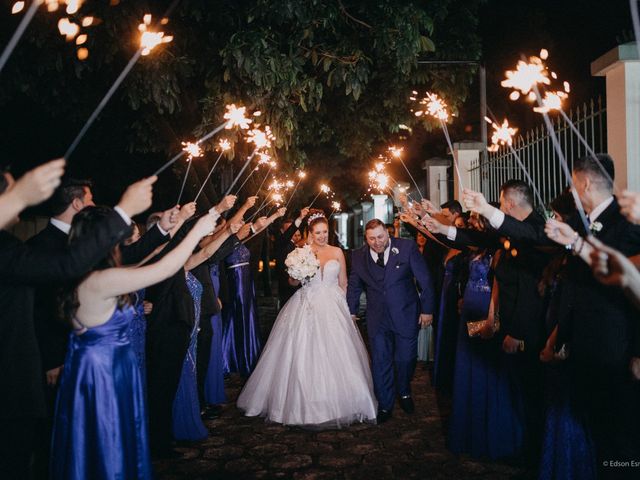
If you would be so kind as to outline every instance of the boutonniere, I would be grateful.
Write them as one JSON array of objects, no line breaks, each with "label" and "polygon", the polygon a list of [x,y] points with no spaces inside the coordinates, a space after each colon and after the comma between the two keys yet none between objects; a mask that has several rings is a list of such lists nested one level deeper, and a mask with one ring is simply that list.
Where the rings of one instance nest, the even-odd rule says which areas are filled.
[{"label": "boutonniere", "polygon": [[601,231],[603,227],[602,223],[595,221],[590,224],[589,228],[592,233],[596,233]]},{"label": "boutonniere", "polygon": [[394,247],[391,250],[392,253],[396,255],[400,252],[399,251],[398,248]]}]

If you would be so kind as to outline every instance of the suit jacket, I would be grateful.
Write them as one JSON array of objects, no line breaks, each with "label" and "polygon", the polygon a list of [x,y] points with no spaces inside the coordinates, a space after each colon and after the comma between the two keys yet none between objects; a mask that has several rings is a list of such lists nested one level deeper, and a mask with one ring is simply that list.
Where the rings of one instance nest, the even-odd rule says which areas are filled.
[{"label": "suit jacket", "polygon": [[[619,288],[602,285],[594,278],[590,268],[581,258],[572,256],[568,261],[565,280],[562,291],[562,306],[558,320],[560,337],[570,340],[570,357],[579,362],[617,368],[626,368],[630,356],[640,356],[640,318],[638,314]],[[602,225],[601,231],[593,233],[599,240],[629,256],[640,254],[640,227],[629,223],[620,213],[619,205],[615,199],[595,220]],[[523,225],[512,217],[506,216],[500,231],[536,244],[549,244],[549,240],[540,226]],[[582,224],[577,216],[568,222],[576,231],[585,234]]]},{"label": "suit jacket", "polygon": [[[418,335],[418,318],[421,313],[434,314],[434,299],[432,279],[426,263],[414,241],[391,237],[391,249],[385,269],[383,282],[377,282],[371,270],[376,267],[370,256],[370,250],[368,244],[353,252],[352,267],[347,290],[347,300],[351,314],[357,314],[361,292],[365,291],[367,302],[367,327],[369,336],[373,337],[381,327],[386,326],[404,336]],[[417,293],[416,282],[421,291]]]},{"label": "suit jacket", "polygon": [[[62,365],[65,358],[70,328],[59,316],[58,307],[59,303],[58,296],[62,288],[59,283],[37,285],[34,296],[35,302],[34,318],[36,334],[41,354],[42,364],[44,372]],[[140,238],[138,242],[128,246],[121,245],[121,251],[123,264],[134,264],[139,262],[167,240],[167,236],[161,233],[158,227],[154,226]],[[66,248],[69,236],[49,222],[43,230],[28,240],[28,245],[43,252],[59,253]]]},{"label": "suit jacket", "polygon": [[89,234],[59,253],[45,252],[29,247],[7,232],[0,232],[0,369],[3,373],[3,380],[0,384],[0,418],[17,418],[23,416],[36,417],[45,415],[45,408],[40,354],[34,330],[33,311],[33,284],[69,281],[85,274],[102,259],[107,251],[130,235],[132,229],[114,211]]}]

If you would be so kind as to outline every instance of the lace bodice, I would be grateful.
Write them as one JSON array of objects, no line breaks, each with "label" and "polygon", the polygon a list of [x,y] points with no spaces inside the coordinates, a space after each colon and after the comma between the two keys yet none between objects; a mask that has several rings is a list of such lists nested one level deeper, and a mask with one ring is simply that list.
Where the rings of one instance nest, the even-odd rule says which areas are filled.
[{"label": "lace bodice", "polygon": [[312,279],[309,283],[309,286],[320,285],[338,286],[338,278],[340,271],[340,264],[338,260],[334,259],[329,259],[324,265]]}]

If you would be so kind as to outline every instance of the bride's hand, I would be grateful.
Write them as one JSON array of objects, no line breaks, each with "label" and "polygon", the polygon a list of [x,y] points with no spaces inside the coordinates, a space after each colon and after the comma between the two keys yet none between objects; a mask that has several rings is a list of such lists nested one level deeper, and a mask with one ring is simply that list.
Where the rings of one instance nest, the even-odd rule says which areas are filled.
[{"label": "bride's hand", "polygon": [[358,317],[355,315],[351,315],[351,318],[354,323],[356,323],[358,321]]}]

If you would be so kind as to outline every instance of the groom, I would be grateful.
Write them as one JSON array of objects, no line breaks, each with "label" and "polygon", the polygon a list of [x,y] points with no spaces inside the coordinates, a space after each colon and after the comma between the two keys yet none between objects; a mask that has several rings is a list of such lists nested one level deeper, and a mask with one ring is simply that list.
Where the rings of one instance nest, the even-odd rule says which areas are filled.
[{"label": "groom", "polygon": [[390,238],[384,223],[375,218],[365,225],[365,237],[367,245],[353,252],[351,273],[348,281],[347,300],[353,319],[357,314],[361,292],[365,290],[367,305],[367,327],[372,357],[372,371],[375,393],[379,404],[377,421],[382,424],[391,417],[396,391],[400,398],[400,404],[405,413],[412,413],[414,409],[410,386],[411,379],[416,365],[418,327],[432,324],[434,300],[432,280],[426,264],[415,242],[406,239]]}]

